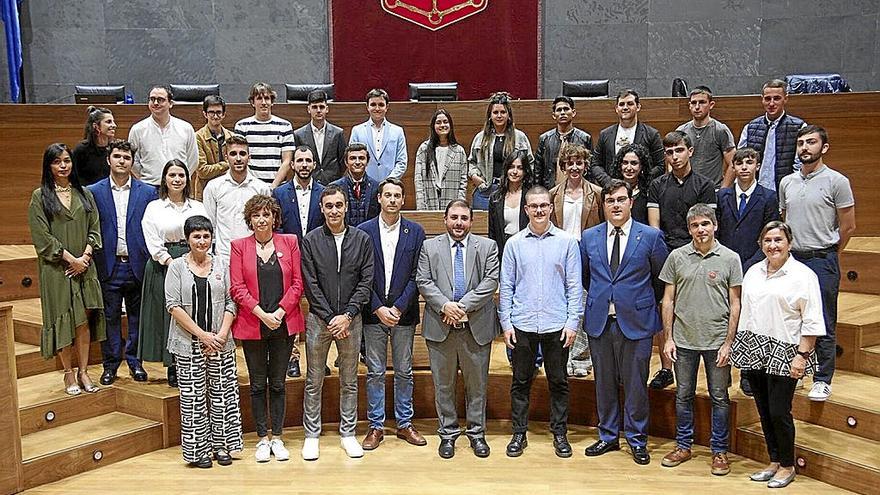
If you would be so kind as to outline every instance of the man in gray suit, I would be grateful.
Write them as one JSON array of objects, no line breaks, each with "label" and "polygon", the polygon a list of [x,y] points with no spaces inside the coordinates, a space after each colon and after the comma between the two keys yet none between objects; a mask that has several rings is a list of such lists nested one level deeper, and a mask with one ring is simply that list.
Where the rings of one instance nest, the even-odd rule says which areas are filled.
[{"label": "man in gray suit", "polygon": [[316,181],[325,186],[340,178],[346,170],[343,158],[346,145],[342,129],[328,122],[325,117],[329,111],[326,92],[322,90],[314,90],[308,94],[308,112],[310,116],[310,122],[294,131],[295,146],[306,146],[311,149],[315,158],[315,169],[312,176]]},{"label": "man in gray suit", "polygon": [[499,282],[499,265],[497,244],[490,239],[470,233],[473,209],[463,200],[453,200],[447,205],[444,217],[447,235],[441,235],[424,242],[420,255],[416,279],[419,290],[426,302],[422,330],[428,348],[435,391],[435,403],[440,425],[438,430],[441,440],[438,452],[442,458],[453,458],[455,441],[460,434],[455,395],[457,372],[460,368],[465,383],[467,428],[465,432],[477,457],[488,457],[491,451],[485,440],[485,425],[486,393],[491,345],[494,338],[499,332],[494,296]]}]

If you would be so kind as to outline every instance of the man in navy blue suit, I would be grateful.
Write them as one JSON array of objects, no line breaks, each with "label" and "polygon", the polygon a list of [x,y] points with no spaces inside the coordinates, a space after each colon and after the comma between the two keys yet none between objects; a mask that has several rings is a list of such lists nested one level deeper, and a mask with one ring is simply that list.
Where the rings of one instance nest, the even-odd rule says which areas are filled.
[{"label": "man in navy blue suit", "polygon": [[649,412],[647,381],[654,334],[663,330],[656,302],[659,298],[653,282],[658,276],[669,253],[662,232],[655,228],[633,221],[631,217],[632,191],[628,183],[615,179],[603,188],[602,195],[606,221],[585,231],[581,241],[582,273],[587,294],[584,326],[589,338],[594,368],[600,439],[584,451],[587,456],[597,456],[620,448],[618,437],[621,421],[618,384],[622,383],[625,396],[623,422],[625,436],[636,464],[649,464],[650,457],[646,447]]},{"label": "man in navy blue suit", "polygon": [[[324,223],[324,217],[320,210],[320,197],[325,187],[313,177],[315,162],[312,149],[302,144],[294,150],[292,165],[294,175],[293,179],[273,190],[272,195],[279,203],[282,218],[281,229],[284,233],[296,235],[300,242],[305,234]],[[302,376],[299,361],[300,356],[298,347],[293,345],[288,367],[287,375],[294,378]]]},{"label": "man in navy blue suit", "polygon": [[412,424],[413,412],[413,385],[412,362],[415,327],[419,320],[418,292],[415,280],[420,251],[425,238],[424,229],[418,224],[403,218],[400,213],[404,200],[404,184],[398,179],[389,177],[378,185],[378,199],[381,209],[379,216],[359,225],[360,229],[368,233],[372,241],[374,253],[374,274],[371,292],[371,301],[363,310],[363,337],[367,369],[366,390],[368,409],[369,430],[362,444],[364,450],[372,450],[378,447],[384,436],[385,406],[385,375],[387,364],[387,348],[390,337],[394,372],[394,411],[397,424],[396,436],[413,445],[423,446],[428,443]]},{"label": "man in navy blue suit", "polygon": [[[147,204],[157,198],[157,189],[132,177],[131,172],[133,160],[131,145],[128,141],[117,140],[109,143],[107,160],[110,170],[110,176],[88,187],[95,199],[99,214],[103,247],[95,259],[103,294],[105,318],[107,323],[107,338],[102,344],[103,370],[100,380],[101,385],[110,385],[114,382],[124,353],[131,375],[135,381],[147,381],[147,374],[137,356],[138,331],[142,284],[145,265],[150,256],[145,244],[141,223]],[[128,319],[128,334],[127,343],[122,337],[121,327],[122,305],[124,300]]]}]

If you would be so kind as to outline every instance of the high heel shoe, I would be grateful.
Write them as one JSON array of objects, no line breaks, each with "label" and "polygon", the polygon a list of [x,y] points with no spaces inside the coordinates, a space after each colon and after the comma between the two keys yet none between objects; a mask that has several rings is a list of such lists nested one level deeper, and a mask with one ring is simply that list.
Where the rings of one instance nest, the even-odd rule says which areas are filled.
[{"label": "high heel shoe", "polygon": [[65,392],[69,395],[73,396],[80,395],[82,391],[76,379],[76,375],[74,375],[74,379],[72,384],[68,384],[68,376],[74,374],[73,370],[68,371],[64,371],[64,376],[63,381],[65,388]]},{"label": "high heel shoe", "polygon": [[79,370],[79,379],[82,384],[82,389],[86,392],[91,393],[96,393],[101,389],[93,383],[88,375],[86,370]]}]

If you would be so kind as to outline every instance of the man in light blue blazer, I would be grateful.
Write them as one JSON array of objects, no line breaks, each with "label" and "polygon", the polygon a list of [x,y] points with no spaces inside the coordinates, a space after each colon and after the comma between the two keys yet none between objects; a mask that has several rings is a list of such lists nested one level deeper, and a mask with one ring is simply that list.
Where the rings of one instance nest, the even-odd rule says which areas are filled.
[{"label": "man in light blue blazer", "polygon": [[[142,382],[147,380],[147,376],[137,355],[138,331],[142,284],[146,262],[150,257],[145,244],[141,223],[147,204],[158,198],[156,188],[131,177],[131,170],[133,161],[131,145],[126,141],[119,140],[109,143],[107,160],[110,170],[110,176],[90,186],[99,213],[103,247],[94,257],[102,289],[107,330],[107,338],[102,344],[103,372],[99,381],[104,385],[110,385],[115,381],[123,353],[133,379]],[[128,340],[122,338],[121,325],[122,305],[124,299],[128,318]]]},{"label": "man in light blue blazer", "polygon": [[599,427],[599,440],[585,449],[586,456],[597,456],[620,448],[618,437],[621,421],[618,384],[622,383],[625,396],[623,420],[625,435],[636,464],[648,464],[651,460],[646,448],[649,411],[647,383],[653,335],[663,329],[657,306],[661,288],[655,283],[668,254],[662,231],[634,221],[631,217],[632,191],[628,183],[614,179],[601,191],[606,221],[585,231],[581,240],[582,273],[587,294],[584,327],[589,339],[594,368]]},{"label": "man in light blue blazer", "polygon": [[353,127],[348,144],[361,143],[367,146],[369,154],[369,160],[366,171],[367,175],[378,183],[389,177],[401,179],[406,171],[408,158],[405,134],[402,127],[389,122],[385,117],[388,109],[389,99],[388,93],[382,89],[371,89],[366,96],[366,101],[370,119]]}]

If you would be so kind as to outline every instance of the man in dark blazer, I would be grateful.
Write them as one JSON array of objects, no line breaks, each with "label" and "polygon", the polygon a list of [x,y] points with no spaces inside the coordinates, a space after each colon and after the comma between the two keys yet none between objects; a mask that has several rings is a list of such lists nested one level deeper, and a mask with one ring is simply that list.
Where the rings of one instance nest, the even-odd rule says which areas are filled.
[{"label": "man in dark blazer", "polygon": [[422,332],[427,344],[435,392],[435,405],[438,413],[440,442],[438,452],[441,458],[453,458],[455,441],[461,433],[456,408],[456,378],[460,368],[465,385],[467,428],[465,432],[470,439],[471,448],[478,457],[489,457],[490,449],[485,439],[486,395],[491,345],[499,330],[494,297],[499,281],[499,264],[497,244],[490,239],[470,233],[472,221],[472,209],[464,200],[453,200],[447,206],[444,218],[447,234],[437,236],[424,242],[419,259],[416,282],[425,302]]},{"label": "man in dark blazer", "polygon": [[342,129],[325,120],[329,110],[327,93],[322,90],[314,90],[308,94],[308,112],[310,116],[310,122],[294,131],[295,146],[308,146],[312,151],[316,166],[314,172],[314,179],[323,186],[327,185],[341,177],[345,170],[343,155],[346,146]]},{"label": "man in dark blazer", "polygon": [[379,215],[378,194],[378,182],[365,173],[369,157],[367,145],[357,142],[347,146],[344,153],[347,171],[341,178],[331,183],[342,189],[347,196],[348,206],[346,221],[350,226],[357,226]]},{"label": "man in dark blazer", "polygon": [[618,94],[615,109],[618,116],[618,123],[601,130],[590,168],[593,178],[600,186],[605,187],[611,182],[610,171],[618,150],[628,144],[640,144],[650,151],[652,162],[646,169],[651,179],[662,175],[664,168],[664,151],[660,134],[655,128],[638,121],[638,114],[641,108],[638,93],[632,89],[624,89]]},{"label": "man in dark blazer", "polygon": [[[103,295],[105,317],[107,324],[107,338],[102,344],[103,370],[99,383],[109,386],[115,381],[123,353],[133,379],[142,382],[147,380],[147,374],[137,356],[137,350],[142,283],[146,262],[150,257],[145,244],[141,223],[147,204],[158,198],[156,188],[131,177],[131,171],[133,160],[131,146],[127,141],[116,140],[109,144],[107,160],[110,168],[110,176],[88,187],[95,199],[99,215],[103,246],[95,258]],[[128,317],[128,331],[127,342],[122,338],[121,323],[123,299]]]},{"label": "man in dark blazer", "polygon": [[[652,336],[663,329],[657,306],[658,295],[653,282],[658,276],[669,253],[661,231],[631,220],[632,192],[628,183],[615,179],[602,192],[606,222],[584,231],[581,242],[584,286],[587,292],[584,327],[589,339],[594,368],[600,439],[584,451],[587,456],[597,456],[620,448],[618,436],[623,415],[623,428],[636,464],[649,464],[650,457],[646,447],[649,411],[647,380],[652,350]],[[625,393],[624,414],[620,412],[619,391],[620,382]]]},{"label": "man in dark blazer", "polygon": [[367,369],[366,392],[368,406],[367,417],[370,424],[368,433],[362,443],[364,450],[372,450],[378,447],[384,436],[385,406],[385,380],[388,341],[391,340],[394,375],[394,409],[397,426],[396,436],[413,445],[423,446],[428,443],[413,425],[413,383],[412,364],[415,327],[419,322],[418,293],[415,278],[419,255],[425,238],[424,229],[418,224],[403,218],[400,213],[404,200],[404,185],[398,178],[387,178],[379,186],[378,191],[381,214],[377,217],[358,226],[370,235],[374,252],[374,272],[370,303],[363,307],[363,336]]}]

